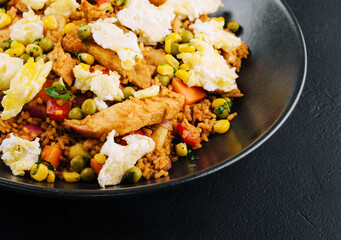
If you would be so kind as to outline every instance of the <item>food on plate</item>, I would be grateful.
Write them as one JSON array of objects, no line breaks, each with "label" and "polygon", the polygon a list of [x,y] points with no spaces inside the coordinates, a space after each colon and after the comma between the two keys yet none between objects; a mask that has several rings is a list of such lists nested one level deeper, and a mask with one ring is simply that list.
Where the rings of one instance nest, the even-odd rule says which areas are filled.
[{"label": "food on plate", "polygon": [[103,188],[127,181],[134,184],[143,179],[169,177],[173,162],[197,159],[194,150],[202,147],[212,134],[223,134],[229,131],[231,121],[238,115],[233,110],[233,99],[243,96],[237,85],[238,72],[241,68],[242,59],[246,59],[249,53],[247,45],[236,35],[240,27],[237,21],[226,22],[224,17],[208,17],[224,5],[220,0],[127,0],[123,1],[111,0],[53,0],[9,0],[0,11],[0,118],[0,146],[1,158],[15,176],[30,176],[34,181],[52,184],[56,181],[77,182],[96,182]]}]

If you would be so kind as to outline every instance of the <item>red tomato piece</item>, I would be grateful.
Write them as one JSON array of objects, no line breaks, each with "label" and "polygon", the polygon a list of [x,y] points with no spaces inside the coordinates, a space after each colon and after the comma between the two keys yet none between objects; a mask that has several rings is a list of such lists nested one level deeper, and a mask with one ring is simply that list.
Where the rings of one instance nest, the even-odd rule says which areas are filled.
[{"label": "red tomato piece", "polygon": [[52,120],[59,121],[63,121],[68,118],[68,115],[71,109],[72,103],[68,101],[60,99],[56,100],[57,99],[49,99],[47,102],[46,106],[46,110],[48,115]]},{"label": "red tomato piece", "polygon": [[[143,131],[140,129],[135,131],[131,134],[136,134],[144,136],[145,135]],[[123,146],[126,146],[127,144],[127,142],[125,140],[121,139],[120,143],[119,144]],[[121,137],[123,138],[124,137],[129,135],[130,134],[126,134]]]},{"label": "red tomato piece", "polygon": [[177,125],[177,129],[179,134],[185,142],[191,146],[196,146],[201,143],[201,138],[190,131],[186,125],[182,123],[178,123]]}]

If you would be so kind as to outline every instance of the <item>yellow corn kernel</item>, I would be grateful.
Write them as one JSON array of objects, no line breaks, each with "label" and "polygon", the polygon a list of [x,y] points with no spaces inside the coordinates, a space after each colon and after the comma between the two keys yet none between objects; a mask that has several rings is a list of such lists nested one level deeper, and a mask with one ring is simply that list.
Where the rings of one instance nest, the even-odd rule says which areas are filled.
[{"label": "yellow corn kernel", "polygon": [[189,73],[186,71],[182,69],[179,69],[179,70],[175,72],[175,76],[179,78],[185,83],[187,83],[189,81],[190,77]]},{"label": "yellow corn kernel", "polygon": [[165,49],[166,53],[170,54],[172,51],[172,44],[173,44],[171,39],[169,39],[165,41]]},{"label": "yellow corn kernel", "polygon": [[213,18],[214,20],[218,22],[222,22],[225,23],[225,18],[223,17],[216,17],[218,18]]},{"label": "yellow corn kernel", "polygon": [[188,63],[184,63],[180,65],[179,68],[185,70],[185,71],[189,71],[190,69],[190,65]]},{"label": "yellow corn kernel", "polygon": [[41,47],[35,44],[28,44],[26,47],[26,53],[35,58],[43,54],[43,51]]},{"label": "yellow corn kernel", "polygon": [[72,23],[69,23],[65,25],[64,30],[65,34],[66,34],[72,31],[72,29],[76,28],[77,27],[76,24]]},{"label": "yellow corn kernel", "polygon": [[14,51],[13,50],[14,56],[19,57],[24,53],[25,53],[26,48],[25,47],[22,43],[15,41],[13,41],[11,45],[11,47]]},{"label": "yellow corn kernel", "polygon": [[186,143],[180,143],[176,145],[175,148],[176,152],[178,156],[183,157],[187,155],[188,154],[188,150],[187,145]]},{"label": "yellow corn kernel", "polygon": [[107,2],[106,2],[102,4],[98,7],[102,10],[106,10],[106,13],[110,13],[114,11],[114,10],[111,4]]},{"label": "yellow corn kernel", "polygon": [[30,171],[30,176],[35,180],[39,182],[45,180],[48,174],[48,169],[46,165],[44,164],[34,164]]},{"label": "yellow corn kernel", "polygon": [[79,64],[84,70],[89,71],[91,66],[89,64],[81,63]]},{"label": "yellow corn kernel", "polygon": [[64,172],[63,175],[65,181],[71,183],[80,181],[81,177],[79,173],[75,172]]},{"label": "yellow corn kernel", "polygon": [[43,20],[44,26],[49,29],[53,30],[57,28],[58,28],[58,22],[56,18],[54,17],[56,16],[46,16]]},{"label": "yellow corn kernel", "polygon": [[6,50],[5,53],[11,57],[14,57],[14,49],[10,48]]},{"label": "yellow corn kernel", "polygon": [[6,13],[6,9],[4,8],[0,8],[0,13]]},{"label": "yellow corn kernel", "polygon": [[9,25],[9,23],[10,25],[12,20],[11,18],[7,13],[1,12],[0,13],[0,29],[1,29]]},{"label": "yellow corn kernel", "polygon": [[94,157],[94,159],[96,162],[100,164],[104,164],[106,161],[106,156],[102,154],[96,154]]},{"label": "yellow corn kernel", "polygon": [[181,41],[181,39],[182,39],[180,34],[178,33],[173,33],[169,34],[165,39],[165,42],[169,40],[171,40],[172,43],[176,43]]},{"label": "yellow corn kernel", "polygon": [[52,183],[55,182],[55,177],[56,177],[54,172],[52,170],[48,170],[48,174],[46,180],[48,183]]},{"label": "yellow corn kernel", "polygon": [[226,104],[226,103],[225,99],[221,98],[219,98],[215,99],[212,103],[212,107],[215,108],[216,108],[225,104]]},{"label": "yellow corn kernel", "polygon": [[166,75],[172,77],[174,76],[174,69],[168,64],[160,64],[157,68],[157,72],[161,75]]},{"label": "yellow corn kernel", "polygon": [[179,68],[180,63],[179,62],[177,59],[170,54],[166,54],[164,60],[165,58],[166,63],[168,63],[171,67],[175,68]]},{"label": "yellow corn kernel", "polygon": [[219,122],[218,120],[214,126],[214,131],[217,133],[221,134],[225,133],[229,130],[230,126],[230,122],[227,120],[219,120]]},{"label": "yellow corn kernel", "polygon": [[183,43],[185,44],[180,44],[179,47],[179,51],[180,53],[185,52],[190,52],[192,53],[196,51],[196,47],[191,43]]}]

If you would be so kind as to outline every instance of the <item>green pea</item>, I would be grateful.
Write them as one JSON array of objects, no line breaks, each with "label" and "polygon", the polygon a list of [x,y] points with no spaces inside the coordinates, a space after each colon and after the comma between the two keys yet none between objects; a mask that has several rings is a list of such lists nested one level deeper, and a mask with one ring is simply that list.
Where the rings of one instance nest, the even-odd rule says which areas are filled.
[{"label": "green pea", "polygon": [[181,44],[177,43],[172,43],[171,46],[171,53],[172,55],[176,55],[179,54],[179,45]]},{"label": "green pea", "polygon": [[53,41],[49,38],[48,37],[44,37],[38,44],[42,49],[44,53],[51,51],[53,49],[54,45]]},{"label": "green pea", "polygon": [[70,161],[70,165],[72,169],[76,172],[80,172],[85,168],[86,164],[84,158],[81,156],[79,155],[75,157]]},{"label": "green pea", "polygon": [[78,54],[78,59],[82,62],[87,63],[85,64],[91,65],[93,64],[95,60],[93,56],[91,54],[85,53],[82,53]]},{"label": "green pea", "polygon": [[132,87],[128,86],[129,87],[126,87],[123,89],[124,99],[128,99],[131,95],[132,96],[135,91]]},{"label": "green pea", "polygon": [[12,41],[4,40],[3,42],[2,40],[1,47],[4,51],[10,48],[11,46]]},{"label": "green pea", "polygon": [[215,110],[213,111],[215,114],[219,119],[223,119],[227,118],[230,112],[230,108],[224,104],[224,105],[219,106],[213,109]]},{"label": "green pea", "polygon": [[81,179],[86,182],[91,182],[95,180],[96,178],[96,174],[94,170],[92,168],[88,167],[82,170],[80,176],[81,174]]},{"label": "green pea", "polygon": [[126,179],[131,182],[136,183],[139,181],[142,176],[142,172],[138,167],[134,167],[130,169],[126,174]]},{"label": "green pea", "polygon": [[238,31],[240,27],[239,23],[236,21],[232,21],[228,23],[227,28],[233,32],[234,32],[234,33]]},{"label": "green pea", "polygon": [[68,116],[71,119],[75,119],[79,120],[83,119],[83,114],[82,110],[78,107],[74,107],[76,108],[72,108],[69,113]]},{"label": "green pea", "polygon": [[82,112],[87,115],[92,115],[96,113],[97,109],[97,107],[95,101],[92,99],[88,99],[84,101],[81,107]]},{"label": "green pea", "polygon": [[85,26],[80,26],[77,31],[77,34],[80,39],[84,40],[90,38],[92,34],[91,32],[91,28],[87,25],[83,25]]},{"label": "green pea", "polygon": [[191,31],[187,30],[186,30],[182,32],[181,35],[182,40],[180,41],[183,43],[187,43],[191,41],[194,37],[193,33]]},{"label": "green pea", "polygon": [[169,76],[167,75],[162,75],[158,74],[158,76],[157,76],[160,82],[163,86],[168,86],[171,80]]},{"label": "green pea", "polygon": [[30,58],[32,57],[28,54],[25,53],[21,55],[20,58],[21,59],[24,61],[25,64],[27,62],[29,58]]},{"label": "green pea", "polygon": [[41,54],[43,55],[40,55],[35,59],[36,63],[39,59],[43,59],[45,63],[48,61],[47,55],[45,54]]}]

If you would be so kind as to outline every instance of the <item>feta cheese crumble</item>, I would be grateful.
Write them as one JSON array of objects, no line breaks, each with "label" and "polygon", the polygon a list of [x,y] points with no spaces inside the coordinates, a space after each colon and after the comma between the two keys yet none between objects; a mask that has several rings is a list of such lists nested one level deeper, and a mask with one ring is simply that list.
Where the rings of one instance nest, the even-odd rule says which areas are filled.
[{"label": "feta cheese crumble", "polygon": [[69,17],[72,13],[76,11],[76,10],[80,5],[75,1],[77,0],[54,0],[47,8],[44,13],[46,15],[51,15],[56,14],[63,15],[67,17]]},{"label": "feta cheese crumble", "polygon": [[123,146],[115,143],[114,139],[115,133],[114,129],[108,136],[106,141],[102,148],[100,153],[108,156],[108,157],[98,176],[98,181],[101,187],[119,184],[122,180],[126,172],[134,166],[136,162],[146,154],[152,152],[155,148],[155,142],[149,137],[136,134],[129,135],[123,138],[127,143],[127,146]]},{"label": "feta cheese crumble", "polygon": [[20,70],[23,65],[23,60],[19,58],[15,57],[11,57],[8,55],[4,53],[0,53],[0,90],[7,90],[10,86],[11,79],[15,76],[16,73]]},{"label": "feta cheese crumble", "polygon": [[162,41],[167,35],[171,33],[171,23],[175,16],[171,7],[157,7],[152,4],[147,0],[128,0],[124,9],[123,9],[116,14],[121,24],[129,28],[133,31],[140,36],[140,40],[147,43],[154,43]]},{"label": "feta cheese crumble", "polygon": [[122,67],[127,70],[132,69],[135,64],[135,59],[137,58],[142,59],[143,57],[140,49],[138,45],[136,35],[132,32],[125,33],[122,29],[118,27],[114,24],[118,20],[115,18],[108,18],[103,20],[101,19],[89,24],[90,27],[93,34],[93,38],[95,42],[104,48],[113,50],[117,53],[122,62]]}]

